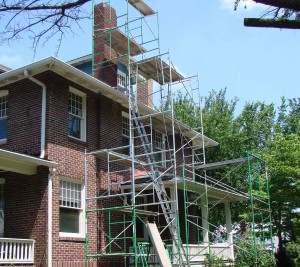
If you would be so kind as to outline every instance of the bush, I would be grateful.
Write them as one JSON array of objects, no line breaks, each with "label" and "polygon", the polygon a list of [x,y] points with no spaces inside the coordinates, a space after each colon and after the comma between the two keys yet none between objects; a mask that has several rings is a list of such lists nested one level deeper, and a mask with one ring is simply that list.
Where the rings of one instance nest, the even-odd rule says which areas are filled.
[{"label": "bush", "polygon": [[238,243],[238,247],[235,254],[236,255],[235,266],[240,267],[275,267],[276,265],[274,254],[272,251],[268,251],[266,250],[261,242],[257,240],[256,247],[256,254],[255,251],[254,244],[253,240],[254,241],[252,236],[248,234],[245,238]]},{"label": "bush", "polygon": [[228,267],[228,265],[226,265],[224,257],[217,257],[217,256],[213,254],[214,255],[207,255],[204,262],[204,266],[207,267]]},{"label": "bush", "polygon": [[286,245],[286,253],[289,259],[293,265],[295,267],[300,267],[300,244],[296,242],[291,242]]}]

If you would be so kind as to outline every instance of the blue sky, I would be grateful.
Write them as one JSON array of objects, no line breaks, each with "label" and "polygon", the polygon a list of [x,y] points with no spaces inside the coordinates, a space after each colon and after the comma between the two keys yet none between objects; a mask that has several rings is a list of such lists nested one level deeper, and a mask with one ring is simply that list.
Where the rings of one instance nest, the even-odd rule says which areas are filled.
[{"label": "blue sky", "polygon": [[[243,17],[258,17],[263,14],[265,7],[257,5],[250,1],[241,3],[238,11],[233,11],[233,0],[197,0],[179,1],[169,0],[159,1],[147,0],[149,5],[159,12],[160,40],[162,51],[170,50],[173,62],[184,74],[189,75],[199,74],[201,91],[204,96],[212,89],[218,90],[227,87],[227,95],[230,100],[235,96],[239,98],[239,109],[247,101],[264,101],[268,103],[275,102],[278,106],[281,95],[288,98],[300,97],[300,69],[299,65],[300,55],[300,30],[287,30],[256,28],[247,28],[243,26]],[[87,21],[82,25],[83,31],[75,28],[76,34],[68,34],[59,51],[57,57],[65,61],[91,53],[91,22]],[[30,47],[30,41],[25,39],[0,48],[0,63],[14,68],[31,63],[33,59],[33,53]],[[56,54],[56,44],[53,39],[38,49],[34,61]],[[244,3],[248,4],[247,9],[243,9]]]}]

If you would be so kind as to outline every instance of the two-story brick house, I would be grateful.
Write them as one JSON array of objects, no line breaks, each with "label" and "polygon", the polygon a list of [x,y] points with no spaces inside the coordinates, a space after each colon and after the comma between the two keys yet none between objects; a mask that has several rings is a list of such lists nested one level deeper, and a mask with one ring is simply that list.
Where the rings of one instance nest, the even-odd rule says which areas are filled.
[{"label": "two-story brick house", "polygon": [[[0,231],[2,235],[0,253],[0,264],[28,264],[38,266],[82,266],[86,264],[104,266],[119,266],[135,262],[131,252],[135,241],[127,237],[134,235],[138,241],[148,241],[145,227],[141,222],[152,219],[168,229],[160,202],[156,200],[154,189],[156,181],[151,181],[151,169],[136,126],[130,110],[130,98],[127,75],[128,68],[121,61],[113,60],[107,65],[100,65],[104,57],[95,57],[92,63],[92,56],[89,55],[66,63],[52,57],[12,70],[6,69],[0,77]],[[196,244],[196,227],[191,225],[188,231],[184,227],[186,223],[184,195],[187,190],[192,194],[198,193],[203,201],[205,185],[200,182],[195,182],[194,174],[188,173],[186,183],[181,180],[186,171],[182,170],[183,162],[188,165],[195,162],[193,147],[202,147],[216,146],[216,142],[174,119],[171,114],[158,112],[153,105],[153,84],[148,80],[136,86],[137,105],[146,135],[149,136],[153,154],[159,170],[161,182],[171,200],[176,200],[179,219],[182,242]],[[211,201],[219,200],[225,203],[227,225],[230,230],[230,202],[244,200],[244,195],[229,190],[211,187],[208,196]],[[148,193],[134,198],[137,205],[149,204],[149,208],[137,208],[137,216],[128,227],[125,222],[121,227],[119,219],[129,220],[131,209],[119,208],[121,215],[114,215],[113,206],[132,206],[132,190]],[[189,207],[190,216],[201,213],[201,221],[202,243],[208,243],[207,214],[203,205],[200,212],[197,208]],[[233,257],[232,246],[232,236],[229,236],[229,245],[222,250],[228,250],[227,256]],[[113,245],[112,235],[116,239],[120,238],[119,232],[123,233],[122,245],[117,242]],[[162,235],[172,244],[171,234],[166,231]],[[174,73],[180,81],[181,76],[171,68]],[[103,4],[100,8],[109,8]],[[115,222],[110,218],[117,217]],[[119,198],[122,193],[125,198]],[[197,220],[191,222],[197,224]]]}]

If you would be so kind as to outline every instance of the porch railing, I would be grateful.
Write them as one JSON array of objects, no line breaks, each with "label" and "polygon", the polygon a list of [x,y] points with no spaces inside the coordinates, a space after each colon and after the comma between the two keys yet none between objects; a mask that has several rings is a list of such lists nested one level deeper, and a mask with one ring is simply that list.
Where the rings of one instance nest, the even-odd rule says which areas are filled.
[{"label": "porch railing", "polygon": [[27,264],[34,263],[34,247],[35,241],[31,239],[24,239],[4,238],[0,238],[0,264]]}]

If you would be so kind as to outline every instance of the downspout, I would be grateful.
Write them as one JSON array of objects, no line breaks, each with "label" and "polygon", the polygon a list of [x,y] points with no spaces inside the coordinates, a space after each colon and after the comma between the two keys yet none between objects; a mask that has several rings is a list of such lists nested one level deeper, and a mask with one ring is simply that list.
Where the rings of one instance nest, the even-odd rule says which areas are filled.
[{"label": "downspout", "polygon": [[53,186],[53,176],[56,170],[55,168],[52,168],[49,173],[48,178],[48,238],[47,259],[48,267],[52,267],[52,203],[53,199],[52,198],[53,194],[52,190]]},{"label": "downspout", "polygon": [[24,70],[24,76],[33,82],[37,84],[42,87],[42,105],[41,124],[41,135],[40,154],[40,158],[44,158],[45,156],[45,144],[46,126],[46,85],[40,81],[33,77],[28,73],[28,70]]},{"label": "downspout", "polygon": [[[46,126],[46,85],[42,82],[31,76],[28,72],[28,70],[24,70],[23,74],[27,78],[38,85],[42,87],[42,104],[41,125],[41,135],[40,154],[40,158],[44,158],[45,156],[45,148]],[[48,267],[52,267],[52,204],[53,198],[52,200],[53,192],[52,193],[53,180],[52,182],[54,171],[55,173],[55,168],[54,168],[49,171],[48,180],[48,217],[48,225],[47,229],[48,235],[48,246],[47,244],[48,250],[47,257]]]}]

